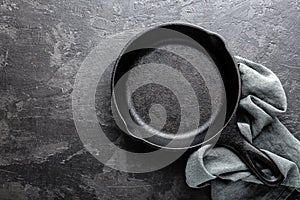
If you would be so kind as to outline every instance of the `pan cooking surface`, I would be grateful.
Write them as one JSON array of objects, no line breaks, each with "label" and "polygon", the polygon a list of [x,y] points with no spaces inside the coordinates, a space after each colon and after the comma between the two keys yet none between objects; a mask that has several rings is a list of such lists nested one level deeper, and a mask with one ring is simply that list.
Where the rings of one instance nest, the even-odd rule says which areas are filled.
[{"label": "pan cooking surface", "polygon": [[154,135],[158,134],[166,138],[174,136],[179,137],[187,137],[200,132],[195,129],[207,129],[223,109],[226,102],[224,84],[220,73],[216,65],[203,48],[196,48],[182,42],[178,43],[175,41],[168,41],[167,44],[161,45],[157,48],[141,50],[133,64],[125,82],[126,96],[129,106],[131,116],[135,122],[144,128],[145,132],[151,130]]}]

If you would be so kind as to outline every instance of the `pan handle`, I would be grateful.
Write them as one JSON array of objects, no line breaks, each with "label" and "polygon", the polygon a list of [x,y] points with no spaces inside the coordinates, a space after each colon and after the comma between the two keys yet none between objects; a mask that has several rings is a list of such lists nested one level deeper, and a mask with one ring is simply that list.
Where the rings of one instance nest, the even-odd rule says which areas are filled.
[{"label": "pan handle", "polygon": [[261,182],[262,182],[266,185],[272,187],[278,186],[283,182],[284,178],[284,177],[277,166],[271,158],[266,154],[255,147],[246,140],[243,136],[239,135],[238,135],[230,142],[223,142],[222,145],[230,149],[236,153],[241,160],[245,163]]}]

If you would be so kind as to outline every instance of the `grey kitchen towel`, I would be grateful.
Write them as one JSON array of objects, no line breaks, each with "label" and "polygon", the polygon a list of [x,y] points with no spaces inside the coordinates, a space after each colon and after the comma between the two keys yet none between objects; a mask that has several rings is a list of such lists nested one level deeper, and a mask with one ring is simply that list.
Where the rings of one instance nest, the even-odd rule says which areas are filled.
[{"label": "grey kitchen towel", "polygon": [[285,178],[281,186],[275,188],[271,188],[264,185],[251,173],[245,165],[233,152],[226,148],[222,147],[213,147],[209,145],[204,146],[192,154],[188,160],[186,168],[186,181],[189,186],[194,188],[203,187],[209,184],[211,185],[211,197],[216,200],[227,199],[286,199],[295,189],[300,190],[300,175],[299,171],[300,165],[300,141],[294,137],[284,125],[278,120],[277,116],[285,112],[287,108],[287,99],[281,83],[275,74],[267,68],[261,65],[240,57],[235,57],[238,64],[242,83],[242,93],[239,108],[245,110],[243,116],[238,116],[238,128],[248,141],[269,155],[277,165]]}]

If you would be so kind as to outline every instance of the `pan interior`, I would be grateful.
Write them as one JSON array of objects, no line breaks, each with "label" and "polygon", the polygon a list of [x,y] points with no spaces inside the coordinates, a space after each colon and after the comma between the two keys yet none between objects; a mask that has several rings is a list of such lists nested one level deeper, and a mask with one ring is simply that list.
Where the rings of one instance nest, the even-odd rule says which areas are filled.
[{"label": "pan interior", "polygon": [[[217,127],[213,127],[210,132],[211,125],[217,121],[221,122],[219,128],[223,127],[225,121],[226,109],[226,96],[224,83],[218,67],[214,61],[203,47],[198,44],[194,45],[189,41],[169,38],[155,45],[155,48],[145,48],[132,50],[123,55],[123,61],[125,55],[126,66],[121,66],[130,69],[122,77],[121,86],[125,92],[121,96],[122,102],[127,105],[131,119],[125,123],[135,123],[138,127],[138,137],[142,137],[147,141],[155,144],[168,143],[172,140],[184,140],[189,138],[188,143],[193,143],[193,138],[198,137],[197,143],[199,143],[199,133],[202,141],[211,137],[218,132]],[[134,130],[130,132],[135,136]]]}]

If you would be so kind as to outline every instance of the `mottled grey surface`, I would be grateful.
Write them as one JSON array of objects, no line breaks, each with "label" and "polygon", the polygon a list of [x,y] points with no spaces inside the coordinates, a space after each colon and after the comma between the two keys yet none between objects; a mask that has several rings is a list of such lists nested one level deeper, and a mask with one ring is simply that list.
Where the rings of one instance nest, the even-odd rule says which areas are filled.
[{"label": "mottled grey surface", "polygon": [[[0,152],[0,199],[160,199],[209,199],[209,188],[194,190],[187,187],[185,183],[184,171],[186,155],[170,166],[159,171],[145,174],[129,174],[116,171],[105,167],[86,151],[78,137],[72,117],[71,100],[72,87],[77,70],[87,55],[102,38],[127,30],[176,20],[193,23],[221,34],[225,39],[233,53],[265,65],[275,72],[282,82],[288,98],[288,111],[280,119],[295,136],[300,140],[300,64],[300,16],[299,12],[300,6],[298,0],[283,0],[275,1],[267,0],[241,1],[202,0],[198,1],[186,0],[138,0],[134,1],[64,0],[51,1],[47,0],[0,0]],[[290,199],[300,199],[300,195],[295,193]]]}]

